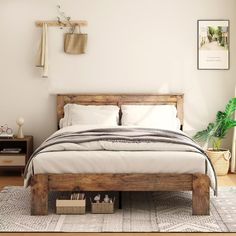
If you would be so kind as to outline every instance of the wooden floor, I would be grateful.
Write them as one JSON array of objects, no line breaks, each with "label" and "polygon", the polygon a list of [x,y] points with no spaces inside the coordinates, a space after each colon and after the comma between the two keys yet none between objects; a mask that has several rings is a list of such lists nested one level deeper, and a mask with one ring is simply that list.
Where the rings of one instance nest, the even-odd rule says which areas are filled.
[{"label": "wooden floor", "polygon": [[22,186],[23,184],[23,178],[18,172],[2,173],[1,171],[0,176],[0,190],[6,186]]},{"label": "wooden floor", "polygon": [[229,174],[225,176],[219,176],[217,177],[218,181],[219,188],[221,186],[236,186],[236,174]]},{"label": "wooden floor", "polygon": [[[213,235],[220,236],[225,236],[230,234],[224,233],[210,233],[212,234],[206,233],[55,233],[57,234],[55,235],[60,234],[60,236],[73,236],[77,235],[82,236],[114,236],[123,235],[128,236],[132,236],[136,235],[141,236],[181,236],[179,235],[188,236],[209,236]],[[0,172],[0,189],[4,188],[6,186],[22,186],[23,184],[23,179],[20,175],[19,172]],[[225,176],[218,177],[218,182],[219,186],[236,186],[236,174],[229,174]],[[56,234],[54,233],[0,233],[1,236],[30,236],[28,235],[37,236],[42,235],[49,236],[53,236]],[[232,233],[229,235],[233,236],[236,236],[236,233]]]}]

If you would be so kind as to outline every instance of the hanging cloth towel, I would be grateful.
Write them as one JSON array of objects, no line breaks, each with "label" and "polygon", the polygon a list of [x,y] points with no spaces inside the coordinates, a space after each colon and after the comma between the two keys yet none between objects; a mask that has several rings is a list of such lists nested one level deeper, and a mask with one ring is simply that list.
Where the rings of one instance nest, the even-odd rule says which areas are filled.
[{"label": "hanging cloth towel", "polygon": [[47,29],[48,27],[46,23],[43,23],[42,32],[41,41],[39,47],[39,49],[37,55],[36,67],[42,67],[43,71],[42,77],[45,78],[49,77],[48,76],[48,36]]}]

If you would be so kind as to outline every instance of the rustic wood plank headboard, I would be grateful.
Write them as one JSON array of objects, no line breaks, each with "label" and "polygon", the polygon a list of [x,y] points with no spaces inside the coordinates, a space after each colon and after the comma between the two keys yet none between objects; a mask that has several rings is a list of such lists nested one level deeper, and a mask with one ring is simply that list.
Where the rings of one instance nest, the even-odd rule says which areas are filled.
[{"label": "rustic wood plank headboard", "polygon": [[120,106],[123,104],[135,104],[146,105],[171,104],[177,106],[177,116],[180,120],[182,128],[183,127],[184,119],[183,102],[184,94],[164,94],[160,95],[154,94],[57,94],[57,118],[58,124],[60,120],[64,115],[64,106],[69,103],[72,103],[84,105],[116,105]]}]

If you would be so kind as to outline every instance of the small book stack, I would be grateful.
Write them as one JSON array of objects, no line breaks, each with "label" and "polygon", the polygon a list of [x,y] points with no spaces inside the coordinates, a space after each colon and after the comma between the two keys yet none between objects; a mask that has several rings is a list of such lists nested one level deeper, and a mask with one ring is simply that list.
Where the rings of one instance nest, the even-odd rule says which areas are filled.
[{"label": "small book stack", "polygon": [[85,194],[83,193],[73,193],[72,192],[71,197],[70,199],[73,200],[84,200],[85,196]]},{"label": "small book stack", "polygon": [[9,153],[15,154],[20,153],[22,149],[20,148],[4,148],[4,149],[0,151],[2,153],[7,154],[11,154]]},{"label": "small book stack", "polygon": [[12,133],[13,134],[1,133],[0,136],[0,138],[13,138],[14,134]]}]

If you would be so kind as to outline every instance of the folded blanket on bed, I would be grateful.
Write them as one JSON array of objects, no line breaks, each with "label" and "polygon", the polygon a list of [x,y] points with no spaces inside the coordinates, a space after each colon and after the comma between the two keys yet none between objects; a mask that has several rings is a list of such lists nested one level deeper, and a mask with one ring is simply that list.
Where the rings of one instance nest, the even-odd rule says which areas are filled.
[{"label": "folded blanket on bed", "polygon": [[25,170],[25,178],[29,179],[33,172],[33,166],[32,161],[39,153],[69,151],[83,151],[88,150],[97,151],[101,150],[126,151],[171,151],[192,152],[201,153],[206,159],[205,172],[211,178],[211,185],[216,193],[217,186],[215,173],[210,160],[200,146],[196,144],[193,140],[182,132],[147,128],[129,128],[117,127],[115,128],[109,128],[91,129],[79,131],[63,132],[56,133],[50,137],[34,152],[29,161]]}]

